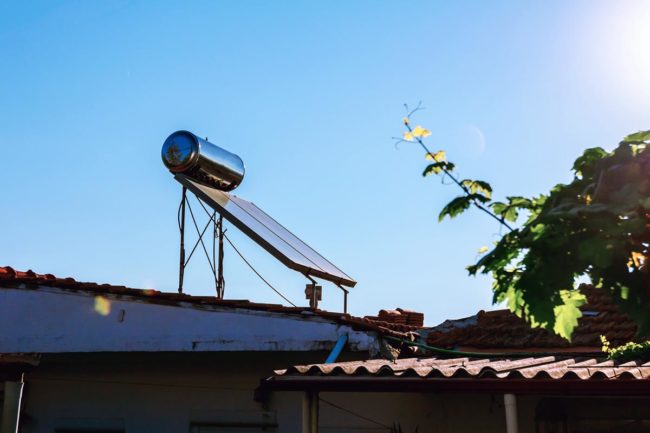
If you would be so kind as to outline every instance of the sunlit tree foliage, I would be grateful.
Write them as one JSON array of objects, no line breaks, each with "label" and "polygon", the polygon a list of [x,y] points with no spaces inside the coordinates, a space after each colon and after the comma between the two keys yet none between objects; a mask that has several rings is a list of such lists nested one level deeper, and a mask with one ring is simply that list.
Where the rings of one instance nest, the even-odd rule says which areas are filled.
[{"label": "sunlit tree foliage", "polygon": [[573,165],[574,178],[571,183],[555,185],[549,192],[533,197],[508,196],[499,201],[493,200],[491,187],[486,181],[458,178],[455,174],[455,164],[449,161],[445,151],[431,151],[425,143],[431,132],[420,125],[412,126],[412,110],[403,120],[405,131],[400,140],[421,145],[429,162],[423,172],[423,176],[436,175],[446,177],[461,189],[461,194],[450,201],[440,212],[439,219],[454,218],[470,208],[479,209],[503,225],[505,234],[490,248],[482,248],[479,260],[466,268],[471,275],[490,274],[493,280],[494,303],[505,301],[510,310],[527,321],[534,327],[544,327],[569,340],[581,314],[579,307],[587,301],[578,288],[578,282],[587,278],[597,287],[610,293],[619,306],[639,324],[639,335],[648,335],[650,331],[650,165],[650,130],[629,135],[611,152],[598,147],[586,149]]}]

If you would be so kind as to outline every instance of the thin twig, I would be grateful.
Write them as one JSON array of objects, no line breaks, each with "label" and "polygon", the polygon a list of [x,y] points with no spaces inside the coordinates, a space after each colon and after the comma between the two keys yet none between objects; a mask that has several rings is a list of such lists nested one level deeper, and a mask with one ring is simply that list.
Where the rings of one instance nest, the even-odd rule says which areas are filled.
[{"label": "thin twig", "polygon": [[418,103],[416,107],[412,110],[410,112],[407,104],[404,104],[407,113],[406,117],[410,119],[411,116],[418,111],[426,109],[424,108],[426,107],[422,107],[422,101],[418,101]]},{"label": "thin twig", "polygon": [[[498,216],[485,207],[475,199],[470,199],[474,206],[494,219],[509,230],[512,231],[513,229],[510,225],[505,222],[503,218]],[[444,166],[440,168],[455,184],[461,188],[466,196],[471,196],[471,191],[456,177],[448,170]],[[421,138],[417,136],[413,136],[417,143],[421,146],[428,156],[435,160],[433,152],[426,146]],[[405,121],[404,124],[411,135],[413,135],[413,130],[408,122]],[[407,118],[410,122],[410,113],[417,111],[421,107],[419,102],[418,107],[407,115]],[[409,108],[405,104],[405,107]]]}]

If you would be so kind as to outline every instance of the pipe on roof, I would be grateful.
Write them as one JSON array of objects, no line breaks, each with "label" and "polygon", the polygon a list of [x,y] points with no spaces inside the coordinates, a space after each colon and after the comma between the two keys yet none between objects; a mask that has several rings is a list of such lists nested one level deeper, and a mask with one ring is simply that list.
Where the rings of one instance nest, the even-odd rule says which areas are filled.
[{"label": "pipe on roof", "polygon": [[348,339],[348,334],[342,334],[339,338],[325,362],[325,364],[334,363],[342,351]]}]

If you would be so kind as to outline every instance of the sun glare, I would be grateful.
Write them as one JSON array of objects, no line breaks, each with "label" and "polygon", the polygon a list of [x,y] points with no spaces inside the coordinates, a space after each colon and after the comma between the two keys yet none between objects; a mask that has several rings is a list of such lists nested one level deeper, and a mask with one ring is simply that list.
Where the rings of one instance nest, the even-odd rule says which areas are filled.
[{"label": "sun glare", "polygon": [[589,20],[590,34],[595,37],[590,38],[591,52],[595,62],[595,73],[604,72],[604,84],[630,102],[636,98],[646,99],[650,93],[650,24],[650,2],[644,1],[607,2],[607,8],[600,10],[597,19]]}]

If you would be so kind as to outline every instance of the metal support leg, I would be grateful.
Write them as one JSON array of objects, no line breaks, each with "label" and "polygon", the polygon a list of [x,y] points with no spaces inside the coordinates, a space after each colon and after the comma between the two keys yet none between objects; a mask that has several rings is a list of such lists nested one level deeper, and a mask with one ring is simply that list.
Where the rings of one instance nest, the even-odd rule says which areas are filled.
[{"label": "metal support leg", "polygon": [[319,398],[317,392],[308,391],[303,394],[302,426],[302,433],[318,433],[319,413]]},{"label": "metal support leg", "polygon": [[185,186],[182,189],[181,212],[179,224],[180,234],[180,244],[179,277],[179,281],[178,292],[181,293],[183,292],[183,285],[185,262],[185,247],[184,242],[185,220],[186,194],[187,190]]},{"label": "metal support leg", "polygon": [[518,423],[516,397],[514,394],[504,394],[504,403],[506,419],[506,433],[518,433]]},{"label": "metal support leg", "polygon": [[337,284],[338,287],[342,290],[344,295],[343,302],[343,312],[346,313],[347,313],[348,301],[348,295],[349,291],[342,286],[341,284]]},{"label": "metal support leg", "polygon": [[218,249],[218,264],[217,269],[218,273],[217,278],[217,295],[219,299],[223,299],[225,290],[225,283],[223,275],[223,264],[224,254],[223,241],[224,237],[223,220],[223,216],[220,216],[217,223]]}]

